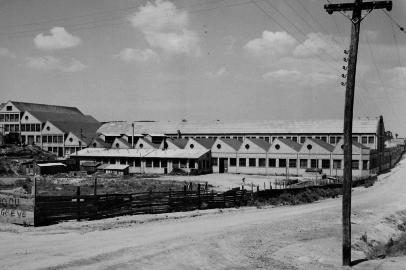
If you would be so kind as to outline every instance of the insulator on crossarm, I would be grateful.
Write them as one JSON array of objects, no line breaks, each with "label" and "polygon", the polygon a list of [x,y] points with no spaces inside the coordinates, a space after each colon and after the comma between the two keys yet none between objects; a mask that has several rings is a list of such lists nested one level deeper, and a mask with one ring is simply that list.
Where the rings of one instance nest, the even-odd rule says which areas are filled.
[{"label": "insulator on crossarm", "polygon": [[348,54],[349,53],[348,50],[344,50],[344,54]]},{"label": "insulator on crossarm", "polygon": [[347,84],[345,82],[341,82],[341,85],[344,86]]},{"label": "insulator on crossarm", "polygon": [[343,70],[347,70],[347,66],[342,66],[342,68]]},{"label": "insulator on crossarm", "polygon": [[341,76],[342,78],[346,78],[346,74],[341,74]]},{"label": "insulator on crossarm", "polygon": [[349,61],[348,60],[348,59],[344,57],[343,60],[345,62]]}]

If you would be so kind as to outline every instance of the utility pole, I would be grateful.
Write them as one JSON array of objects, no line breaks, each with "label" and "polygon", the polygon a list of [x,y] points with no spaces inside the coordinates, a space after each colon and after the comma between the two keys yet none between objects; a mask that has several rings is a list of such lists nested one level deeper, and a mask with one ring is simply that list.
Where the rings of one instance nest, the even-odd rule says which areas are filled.
[{"label": "utility pole", "polygon": [[343,232],[342,255],[343,265],[347,266],[351,265],[351,199],[352,177],[352,128],[353,114],[354,94],[356,70],[358,47],[359,40],[360,24],[366,15],[362,18],[362,11],[366,10],[368,15],[373,9],[381,9],[386,8],[389,12],[392,8],[392,1],[383,1],[363,2],[363,0],[355,0],[355,3],[329,4],[325,5],[324,7],[329,14],[333,14],[333,12],[341,12],[352,11],[352,16],[351,20],[352,24],[351,35],[351,41],[349,54],[345,100],[344,123],[344,162],[343,185],[342,218]]}]

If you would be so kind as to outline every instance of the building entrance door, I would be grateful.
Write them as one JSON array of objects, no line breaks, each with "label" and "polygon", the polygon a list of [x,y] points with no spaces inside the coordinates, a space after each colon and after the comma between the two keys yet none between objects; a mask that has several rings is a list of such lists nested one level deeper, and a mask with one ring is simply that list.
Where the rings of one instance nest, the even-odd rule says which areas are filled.
[{"label": "building entrance door", "polygon": [[226,158],[220,158],[219,161],[219,173],[224,173],[228,172],[228,159]]}]

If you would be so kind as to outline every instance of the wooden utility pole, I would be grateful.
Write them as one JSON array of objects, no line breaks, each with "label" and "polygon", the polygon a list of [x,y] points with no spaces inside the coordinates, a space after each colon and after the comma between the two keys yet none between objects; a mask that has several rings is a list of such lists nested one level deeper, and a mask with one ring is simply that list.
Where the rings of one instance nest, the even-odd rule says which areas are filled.
[{"label": "wooden utility pole", "polygon": [[355,3],[329,4],[325,5],[324,7],[329,14],[333,14],[333,12],[341,12],[352,11],[352,16],[351,20],[352,24],[351,35],[351,41],[349,54],[345,100],[344,123],[344,157],[343,190],[342,213],[343,234],[342,255],[343,265],[347,266],[351,265],[351,199],[352,177],[352,128],[353,114],[354,94],[356,70],[358,48],[360,27],[360,23],[366,16],[362,17],[362,11],[365,10],[369,13],[375,9],[381,9],[386,8],[389,12],[392,8],[392,1],[384,1],[364,2],[361,0],[355,0]]}]

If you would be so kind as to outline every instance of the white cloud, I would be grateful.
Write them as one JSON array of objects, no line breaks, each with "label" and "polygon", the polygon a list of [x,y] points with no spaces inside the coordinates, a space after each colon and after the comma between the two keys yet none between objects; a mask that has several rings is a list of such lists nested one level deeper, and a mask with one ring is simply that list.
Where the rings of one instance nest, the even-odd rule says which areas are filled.
[{"label": "white cloud", "polygon": [[297,86],[300,85],[317,86],[330,83],[336,82],[338,78],[332,74],[320,72],[306,72],[308,73],[296,70],[292,70],[281,69],[265,73],[262,77],[267,80],[276,83],[282,83],[286,84],[286,83]]},{"label": "white cloud", "polygon": [[227,68],[223,66],[224,67],[219,68],[217,71],[213,72],[208,72],[207,71],[206,76],[212,78],[217,78],[228,75],[229,73],[228,69]]},{"label": "white cloud", "polygon": [[247,51],[256,56],[266,56],[279,57],[284,56],[290,53],[293,49],[296,46],[297,42],[294,37],[289,34],[285,32],[278,32],[264,31],[261,38],[254,39],[249,41],[244,47]]},{"label": "white cloud", "polygon": [[16,57],[14,53],[12,53],[9,49],[0,47],[0,56],[3,57],[7,57],[14,58]]},{"label": "white cloud", "polygon": [[46,71],[57,70],[63,72],[75,72],[80,71],[85,69],[86,67],[84,64],[79,61],[75,59],[71,59],[70,61],[65,62],[58,58],[51,56],[45,56],[43,57],[28,57],[26,61],[27,66],[34,69],[42,70]]},{"label": "white cloud", "polygon": [[150,46],[160,49],[169,54],[184,54],[194,56],[200,56],[201,53],[199,44],[200,40],[198,34],[194,31],[189,29],[189,17],[187,12],[179,9],[172,3],[168,1],[156,0],[155,3],[148,2],[145,6],[140,7],[134,15],[129,18],[133,26],[142,32]]},{"label": "white cloud", "polygon": [[143,49],[145,50],[134,48],[126,48],[122,50],[121,50],[118,55],[115,55],[115,57],[121,59],[122,61],[129,62],[157,62],[161,61],[159,56],[154,50],[150,49]]},{"label": "white cloud", "polygon": [[66,31],[64,27],[55,27],[50,30],[50,35],[45,35],[42,33],[38,34],[34,39],[34,42],[37,48],[44,50],[55,50],[69,48],[78,46],[81,42],[80,38],[71,34]]},{"label": "white cloud", "polygon": [[338,57],[342,51],[339,45],[333,40],[333,36],[329,35],[325,35],[321,33],[309,33],[306,40],[295,48],[293,52],[293,55],[301,57],[309,57],[316,56],[322,54],[328,54],[334,57]]}]

